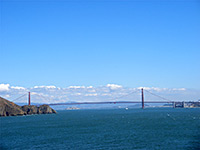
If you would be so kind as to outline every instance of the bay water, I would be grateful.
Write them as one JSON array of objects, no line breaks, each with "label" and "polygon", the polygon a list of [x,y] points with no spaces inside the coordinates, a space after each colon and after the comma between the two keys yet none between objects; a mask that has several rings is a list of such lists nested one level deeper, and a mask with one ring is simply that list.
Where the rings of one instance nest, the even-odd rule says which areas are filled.
[{"label": "bay water", "polygon": [[200,109],[196,108],[188,109],[158,108],[147,108],[143,110],[138,108],[133,109],[108,109],[62,110],[58,111],[57,114],[32,115],[26,116],[0,117],[0,149],[26,150],[28,149],[32,150],[36,149],[47,150],[69,149],[76,150],[110,150],[114,149],[125,150],[190,150],[196,150],[200,149]]}]

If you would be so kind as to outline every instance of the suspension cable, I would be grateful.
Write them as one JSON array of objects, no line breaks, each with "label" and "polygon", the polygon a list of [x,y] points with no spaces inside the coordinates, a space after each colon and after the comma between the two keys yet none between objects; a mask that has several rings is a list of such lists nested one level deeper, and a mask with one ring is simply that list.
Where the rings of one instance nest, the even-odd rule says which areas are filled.
[{"label": "suspension cable", "polygon": [[25,94],[13,100],[14,101],[15,101],[27,95],[28,94]]},{"label": "suspension cable", "polygon": [[35,93],[34,94],[46,100],[49,100],[47,98],[39,94]]},{"label": "suspension cable", "polygon": [[129,93],[125,95],[117,97],[110,99],[111,100],[119,99],[125,97],[126,97],[137,92],[138,92],[138,88],[137,90]]},{"label": "suspension cable", "polygon": [[147,92],[151,94],[164,100],[171,101],[171,100],[165,98],[151,92],[147,90],[144,90]]}]

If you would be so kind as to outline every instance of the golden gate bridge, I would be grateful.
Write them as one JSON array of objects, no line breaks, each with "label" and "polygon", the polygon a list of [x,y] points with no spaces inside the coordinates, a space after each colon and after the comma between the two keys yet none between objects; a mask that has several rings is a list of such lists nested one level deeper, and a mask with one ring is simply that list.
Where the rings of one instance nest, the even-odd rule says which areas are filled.
[{"label": "golden gate bridge", "polygon": [[[138,92],[137,90],[122,96],[111,99],[112,100],[116,100],[114,101],[110,101],[96,102],[74,102],[58,103],[50,103],[45,105],[74,105],[91,104],[126,104],[137,103],[141,103],[141,108],[144,109],[146,103],[159,103],[172,104],[172,105],[175,109],[176,105],[177,105],[181,106],[180,105],[184,107],[184,103],[186,102],[182,101],[174,101],[170,100],[158,95],[147,90],[144,90],[142,87],[140,91],[141,100],[139,101],[116,101],[117,100],[115,99],[120,99],[128,96],[137,92]],[[150,101],[145,101],[144,96],[144,91],[150,94],[159,98],[160,100],[156,101],[158,100]],[[31,105],[31,92],[28,92],[28,105]],[[27,94],[25,94],[13,100],[14,101],[19,99],[25,96],[27,96]],[[39,94],[37,94],[39,96],[43,98],[45,97]],[[37,93],[33,93],[35,94]]]}]

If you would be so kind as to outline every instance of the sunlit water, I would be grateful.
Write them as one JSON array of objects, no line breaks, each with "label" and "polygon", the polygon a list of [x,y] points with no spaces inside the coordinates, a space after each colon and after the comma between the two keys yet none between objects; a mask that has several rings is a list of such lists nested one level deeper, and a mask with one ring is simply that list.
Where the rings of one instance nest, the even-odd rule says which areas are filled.
[{"label": "sunlit water", "polygon": [[20,150],[25,149],[74,149],[81,150],[100,149],[104,150],[113,149],[119,149],[123,150],[125,149],[148,150],[169,150],[200,149],[200,109],[183,109],[161,108],[150,108],[145,110],[139,109],[132,109],[124,110],[126,109],[94,110],[72,110],[58,111],[59,114],[22,116],[16,117],[0,117],[0,123],[1,127],[0,134],[0,149],[16,149]]}]

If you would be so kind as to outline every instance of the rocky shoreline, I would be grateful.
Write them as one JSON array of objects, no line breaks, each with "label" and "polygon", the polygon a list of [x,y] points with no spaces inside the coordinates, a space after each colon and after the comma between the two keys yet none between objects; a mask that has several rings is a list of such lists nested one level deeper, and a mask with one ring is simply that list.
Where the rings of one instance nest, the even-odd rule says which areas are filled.
[{"label": "rocky shoreline", "polygon": [[56,113],[56,111],[49,106],[47,105],[42,105],[38,107],[34,105],[30,105],[30,106],[28,105],[20,106],[16,104],[1,97],[0,98],[0,117],[7,116],[18,116],[23,115],[40,114],[49,114]]}]

